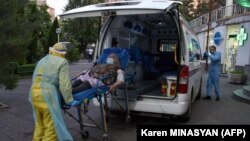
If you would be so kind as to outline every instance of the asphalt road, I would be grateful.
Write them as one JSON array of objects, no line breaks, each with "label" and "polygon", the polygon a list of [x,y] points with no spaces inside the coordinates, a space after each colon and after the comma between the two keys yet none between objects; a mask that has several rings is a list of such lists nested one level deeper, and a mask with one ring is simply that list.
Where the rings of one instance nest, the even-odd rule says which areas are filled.
[{"label": "asphalt road", "polygon": [[[111,115],[108,124],[108,141],[136,141],[136,125],[141,124],[178,125],[224,125],[239,124],[241,125],[250,124],[250,107],[249,103],[237,99],[233,94],[234,90],[242,88],[244,85],[237,85],[228,83],[226,77],[222,76],[220,81],[222,94],[221,101],[215,101],[215,93],[212,94],[212,100],[208,101],[202,99],[195,102],[193,106],[192,117],[190,121],[184,123],[174,119],[167,119],[137,116],[132,116],[130,125],[125,123],[125,117],[122,115]],[[0,89],[0,103],[7,105],[8,107],[0,106],[0,141],[28,141],[32,140],[34,128],[34,123],[31,106],[28,100],[28,94],[31,83],[31,78],[27,77],[20,80],[17,88],[11,91]],[[65,122],[75,141],[83,140],[79,132],[79,124],[65,113],[64,116]],[[70,71],[71,77],[75,76],[79,71],[92,66],[86,60],[82,60],[79,62],[70,64]],[[100,141],[102,136],[102,130],[90,127],[85,129],[89,132],[89,138],[85,141]],[[99,107],[94,106],[91,101],[88,114],[98,123],[100,123],[100,112]],[[203,81],[202,96],[205,96],[206,82],[207,75],[204,70]],[[72,108],[68,110],[74,114],[76,113],[76,108]],[[83,121],[87,121],[85,117]]]}]

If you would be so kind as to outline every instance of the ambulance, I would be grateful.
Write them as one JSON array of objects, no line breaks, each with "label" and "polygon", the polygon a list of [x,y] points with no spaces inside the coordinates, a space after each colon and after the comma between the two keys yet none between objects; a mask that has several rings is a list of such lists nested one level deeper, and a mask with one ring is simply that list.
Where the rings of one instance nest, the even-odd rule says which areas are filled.
[{"label": "ambulance", "polygon": [[[200,46],[197,36],[190,27],[188,22],[184,18],[179,11],[179,7],[182,3],[178,1],[162,0],[124,0],[122,1],[116,1],[85,6],[67,11],[60,15],[61,18],[66,19],[83,18],[100,17],[100,20],[104,22],[100,31],[98,42],[95,50],[94,59],[98,59],[104,49],[114,47],[113,42],[117,43],[115,47],[120,48],[128,48],[130,52],[130,59],[125,70],[125,74],[134,74],[134,79],[133,83],[127,85],[127,89],[129,105],[129,109],[134,113],[154,115],[169,116],[179,117],[188,121],[191,117],[192,103],[201,96],[202,78],[201,53]],[[108,101],[109,110],[114,111],[120,109],[111,97]],[[118,91],[115,97],[124,105],[126,101],[123,93]]]}]

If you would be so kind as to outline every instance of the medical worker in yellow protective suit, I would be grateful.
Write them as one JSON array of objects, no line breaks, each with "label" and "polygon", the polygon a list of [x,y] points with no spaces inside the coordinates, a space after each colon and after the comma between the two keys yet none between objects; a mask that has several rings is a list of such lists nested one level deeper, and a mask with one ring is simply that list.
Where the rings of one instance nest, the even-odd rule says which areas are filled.
[{"label": "medical worker in yellow protective suit", "polygon": [[35,121],[35,129],[33,139],[33,141],[73,141],[73,140],[66,127],[62,116],[60,104],[60,99],[59,94],[61,93],[64,100],[67,104],[73,106],[77,106],[80,102],[74,100],[72,96],[72,88],[69,75],[69,66],[67,60],[65,59],[66,49],[64,45],[60,43],[56,43],[54,46],[49,48],[49,54],[42,58],[38,63],[36,67],[34,72],[32,81],[33,81],[30,91],[29,97],[29,101],[30,101],[33,109],[33,113]]}]

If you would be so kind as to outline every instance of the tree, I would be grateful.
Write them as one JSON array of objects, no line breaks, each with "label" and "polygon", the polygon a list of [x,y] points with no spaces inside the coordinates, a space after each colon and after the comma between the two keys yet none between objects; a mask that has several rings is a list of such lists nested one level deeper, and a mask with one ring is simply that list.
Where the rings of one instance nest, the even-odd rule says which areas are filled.
[{"label": "tree", "polygon": [[42,48],[47,42],[46,36],[48,28],[51,24],[50,18],[47,12],[47,6],[42,6],[38,9],[35,3],[28,0],[9,0],[1,3],[0,11],[0,32],[5,34],[0,34],[0,62],[1,66],[0,73],[0,87],[4,87],[6,89],[12,89],[16,87],[19,78],[14,72],[16,69],[18,64],[20,65],[28,63],[33,63],[41,57],[41,52],[43,52]]},{"label": "tree", "polygon": [[18,81],[18,76],[14,74],[13,75],[13,71],[14,67],[9,63],[13,61],[18,62],[23,62],[25,59],[25,53],[27,52],[27,48],[26,48],[30,41],[32,34],[33,33],[28,21],[25,16],[25,8],[27,4],[28,0],[9,0],[1,3],[0,12],[0,18],[1,16],[0,23],[0,36],[0,62],[1,66],[0,73],[0,85],[1,87],[5,87],[7,89],[14,89]]},{"label": "tree", "polygon": [[189,21],[193,20],[194,16],[194,10],[195,12],[194,7],[193,0],[182,0],[183,4],[180,6],[180,10],[181,14],[185,17],[187,21]]},{"label": "tree", "polygon": [[[79,19],[71,19],[63,21],[62,20],[63,30],[66,34],[67,38],[71,39],[71,42],[75,42],[75,40],[79,48],[81,53],[86,53],[85,51],[87,47],[87,45],[91,43],[95,43],[98,38],[100,18],[84,18]],[[67,6],[66,5],[65,10],[70,10],[74,8],[80,7],[91,4],[103,2],[104,1],[92,0],[87,1],[79,0],[69,0],[69,2]]]},{"label": "tree", "polygon": [[59,19],[55,18],[52,25],[50,29],[48,41],[48,45],[45,49],[45,53],[47,53],[49,51],[49,47],[51,47],[56,43],[58,42],[57,36],[56,29],[60,27],[59,26],[58,20]]},{"label": "tree", "polygon": [[197,7],[194,12],[194,17],[197,18],[209,12],[209,4],[206,2],[198,2],[198,3]]},{"label": "tree", "polygon": [[226,4],[225,0],[214,0],[203,1],[199,0],[198,3],[196,10],[194,12],[194,17],[196,18],[201,16],[207,13],[209,13],[209,2],[211,1],[212,5],[211,7],[213,8],[210,10],[214,10],[220,7],[221,7],[225,6],[225,2]]},{"label": "tree", "polygon": [[47,39],[48,41],[48,31],[50,27],[52,22],[51,23],[50,17],[47,11],[48,7],[49,6],[45,5],[37,7],[36,3],[29,3],[26,9],[27,16],[26,16],[28,20],[30,23],[30,28],[34,29],[33,30],[33,32],[30,44],[27,47],[28,51],[26,55],[27,63],[32,64],[30,63],[34,63],[37,61],[43,56],[47,46],[48,46]]},{"label": "tree", "polygon": [[52,25],[52,22],[50,18],[51,18],[48,12],[47,13],[48,7],[47,5],[42,5],[41,7],[40,5],[39,11],[39,15],[40,19],[39,24],[38,37],[38,41],[37,45],[39,50],[40,50],[40,55],[38,56],[42,57],[42,56],[47,54],[48,53],[49,41],[48,43],[49,37],[50,29]]}]

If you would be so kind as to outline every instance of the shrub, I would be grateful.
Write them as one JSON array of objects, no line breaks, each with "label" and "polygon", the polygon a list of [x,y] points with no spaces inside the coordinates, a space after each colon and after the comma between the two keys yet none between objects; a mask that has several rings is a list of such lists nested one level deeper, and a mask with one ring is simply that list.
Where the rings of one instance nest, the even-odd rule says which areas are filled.
[{"label": "shrub", "polygon": [[66,55],[66,57],[70,62],[77,61],[80,59],[80,55],[79,48],[75,48],[75,46],[73,49],[69,51]]},{"label": "shrub", "polygon": [[244,70],[234,70],[229,72],[232,74],[245,74]]}]

